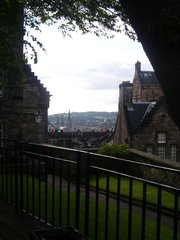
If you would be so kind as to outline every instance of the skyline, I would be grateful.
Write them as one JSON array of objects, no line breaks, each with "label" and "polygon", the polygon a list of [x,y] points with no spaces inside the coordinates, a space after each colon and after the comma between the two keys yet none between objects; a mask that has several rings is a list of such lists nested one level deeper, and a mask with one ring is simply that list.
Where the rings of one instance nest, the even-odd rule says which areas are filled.
[{"label": "skyline", "polygon": [[38,51],[39,62],[35,65],[30,62],[32,66],[32,70],[45,86],[52,96],[50,102],[50,107],[48,111],[48,115],[59,113],[66,113],[70,110],[72,112],[99,111],[115,112],[118,111],[119,84],[123,81],[132,81],[134,76],[135,62],[140,61],[143,70],[153,70],[146,56],[140,43],[132,41],[128,37],[121,34],[116,35],[113,39],[108,39],[104,37],[99,37],[99,38],[92,34],[83,35],[79,33],[72,33],[72,37],[63,37],[61,33],[57,31],[56,26],[43,26],[42,33],[36,34],[39,40],[44,44],[47,54],[45,54],[42,50]]}]

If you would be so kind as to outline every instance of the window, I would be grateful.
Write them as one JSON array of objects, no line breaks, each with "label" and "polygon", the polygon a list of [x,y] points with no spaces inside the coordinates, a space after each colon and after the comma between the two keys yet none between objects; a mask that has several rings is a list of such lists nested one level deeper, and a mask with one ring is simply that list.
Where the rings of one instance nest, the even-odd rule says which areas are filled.
[{"label": "window", "polygon": [[2,146],[2,142],[3,142],[1,139],[3,139],[3,122],[0,122],[0,141],[0,146]]},{"label": "window", "polygon": [[171,160],[176,161],[176,146],[174,145],[172,145],[170,151],[171,156]]},{"label": "window", "polygon": [[166,156],[166,150],[165,146],[158,146],[157,153],[159,157],[165,158]]},{"label": "window", "polygon": [[148,77],[148,73],[144,72],[144,77]]},{"label": "window", "polygon": [[148,145],[150,146],[146,146],[146,152],[152,154],[152,146]]},{"label": "window", "polygon": [[4,96],[3,95],[3,88],[2,90],[0,86],[0,97]]},{"label": "window", "polygon": [[160,143],[166,143],[166,134],[164,133],[158,133],[157,138],[157,142]]},{"label": "window", "polygon": [[4,123],[0,122],[0,139],[4,138],[3,137],[3,124]]}]

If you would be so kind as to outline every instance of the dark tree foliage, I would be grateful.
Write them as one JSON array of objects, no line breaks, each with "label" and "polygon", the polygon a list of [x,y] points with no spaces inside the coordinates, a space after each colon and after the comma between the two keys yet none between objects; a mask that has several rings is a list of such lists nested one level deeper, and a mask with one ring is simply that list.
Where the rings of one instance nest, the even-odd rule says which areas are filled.
[{"label": "dark tree foliage", "polygon": [[[135,33],[131,28],[128,20],[121,6],[117,0],[104,1],[102,0],[65,0],[15,0],[11,1],[7,0],[1,0],[0,11],[0,32],[2,41],[6,42],[6,48],[9,48],[9,45],[12,39],[7,33],[4,28],[8,29],[13,27],[17,30],[17,34],[22,37],[22,32],[29,37],[43,49],[43,45],[30,33],[29,29],[34,29],[40,32],[41,25],[42,23],[51,25],[52,24],[57,23],[59,30],[65,35],[80,28],[83,34],[90,32],[94,33],[98,36],[102,35],[111,36],[112,32],[119,32],[124,31],[130,38],[135,39]],[[36,51],[31,41],[24,40],[24,44],[25,46],[29,45],[34,53],[34,59],[37,63],[37,56]],[[4,41],[7,36],[10,42]],[[16,34],[14,30],[11,35],[14,39],[13,34]],[[24,23],[24,31],[21,30]],[[2,37],[3,34],[5,38]]]},{"label": "dark tree foliage", "polygon": [[[59,29],[65,34],[74,31],[78,28],[84,33],[91,32],[95,33],[97,36],[104,35],[110,36],[112,31],[119,32],[124,31],[129,37],[133,39],[137,38],[141,43],[157,75],[165,95],[170,113],[178,126],[180,126],[180,96],[179,92],[180,86],[180,33],[180,0],[87,0],[1,0],[0,5],[0,66],[12,65],[18,60],[14,60],[13,55],[19,56],[19,63],[21,58],[22,53],[13,50],[23,41],[19,41],[24,34],[28,35],[42,48],[42,44],[33,36],[28,32],[28,28],[32,28],[39,31],[42,23],[51,24],[58,23]],[[37,56],[36,51],[30,42],[25,41],[24,44],[30,46],[34,52],[34,60],[37,61]]]},{"label": "dark tree foliage", "polygon": [[168,108],[170,114],[178,126],[180,127],[180,93],[179,95],[180,87],[180,18],[180,0],[147,0],[149,1],[141,0],[120,0],[121,3],[132,25],[136,32],[138,39],[141,43],[154,69],[159,80],[164,93]]}]

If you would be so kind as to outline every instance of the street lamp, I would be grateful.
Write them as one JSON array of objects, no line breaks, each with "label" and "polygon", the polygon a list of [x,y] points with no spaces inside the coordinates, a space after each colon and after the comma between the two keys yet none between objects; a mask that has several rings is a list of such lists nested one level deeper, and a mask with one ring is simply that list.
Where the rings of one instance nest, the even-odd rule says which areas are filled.
[{"label": "street lamp", "polygon": [[39,110],[35,113],[35,119],[36,123],[40,124],[42,122],[43,116],[42,112]]},{"label": "street lamp", "polygon": [[41,141],[40,125],[41,121],[42,123],[43,118],[43,114],[39,109],[35,114],[35,121],[37,124],[37,140],[39,144]]}]

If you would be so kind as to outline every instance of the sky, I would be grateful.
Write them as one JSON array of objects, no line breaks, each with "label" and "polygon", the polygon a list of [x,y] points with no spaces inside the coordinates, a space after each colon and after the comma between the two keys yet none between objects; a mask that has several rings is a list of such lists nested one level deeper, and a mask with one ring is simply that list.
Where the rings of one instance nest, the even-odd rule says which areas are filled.
[{"label": "sky", "polygon": [[43,26],[41,33],[36,34],[38,38],[43,44],[46,50],[46,53],[37,48],[38,52],[38,63],[34,64],[30,62],[32,70],[51,94],[50,103],[48,114],[66,113],[70,110],[72,112],[99,111],[105,111],[109,112],[118,111],[119,85],[122,81],[130,81],[132,82],[134,74],[135,64],[137,61],[141,61],[142,70],[153,70],[140,43],[134,41],[122,34],[118,34],[112,39],[108,39],[105,37],[99,37],[99,38],[92,34],[83,35],[80,33],[72,33],[70,37],[63,37],[62,35],[55,26]]}]

